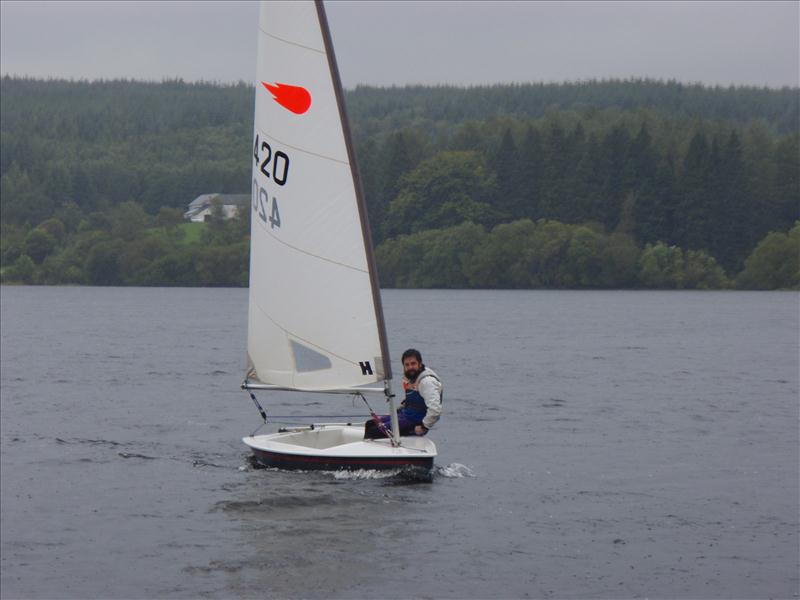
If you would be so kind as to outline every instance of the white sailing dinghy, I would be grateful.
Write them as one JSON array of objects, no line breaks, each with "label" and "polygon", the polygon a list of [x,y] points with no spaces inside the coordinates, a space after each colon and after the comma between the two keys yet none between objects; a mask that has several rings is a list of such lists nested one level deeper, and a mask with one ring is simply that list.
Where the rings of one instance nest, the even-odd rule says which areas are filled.
[{"label": "white sailing dinghy", "polygon": [[390,438],[364,440],[364,425],[325,423],[242,438],[261,464],[292,469],[390,469],[408,467],[431,469],[438,450],[428,437],[400,436],[391,385],[392,373],[368,221],[346,115],[342,90],[323,3],[317,2],[262,2],[260,10],[254,133],[247,369],[242,387],[250,392],[266,423],[266,416],[252,392],[256,390],[285,390],[311,393],[380,394],[388,399],[391,424]]}]

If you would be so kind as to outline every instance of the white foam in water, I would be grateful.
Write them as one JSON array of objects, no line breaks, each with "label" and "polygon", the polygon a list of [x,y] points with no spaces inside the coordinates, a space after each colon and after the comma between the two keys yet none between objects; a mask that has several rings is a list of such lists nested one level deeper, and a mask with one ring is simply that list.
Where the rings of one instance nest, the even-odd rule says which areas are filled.
[{"label": "white foam in water", "polygon": [[346,480],[379,479],[395,476],[399,473],[399,470],[385,470],[363,469],[347,471],[345,470],[331,472],[335,479]]},{"label": "white foam in water", "polygon": [[[388,470],[361,469],[349,471],[345,470],[339,471],[330,471],[335,479],[344,480],[356,480],[381,479],[393,477],[402,473],[402,469]],[[433,471],[433,475],[448,478],[456,478],[475,477],[474,472],[468,466],[458,463],[452,463],[445,466],[436,466]]]},{"label": "white foam in water", "polygon": [[474,473],[468,466],[458,463],[452,463],[445,466],[437,466],[435,471],[438,476],[453,478],[475,477]]}]

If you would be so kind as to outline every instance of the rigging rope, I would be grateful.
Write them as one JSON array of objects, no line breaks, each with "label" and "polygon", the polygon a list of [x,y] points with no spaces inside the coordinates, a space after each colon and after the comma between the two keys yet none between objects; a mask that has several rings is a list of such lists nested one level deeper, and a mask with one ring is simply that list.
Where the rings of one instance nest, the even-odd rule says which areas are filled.
[{"label": "rigging rope", "polygon": [[[363,418],[362,414],[356,415],[269,415],[269,421],[274,422],[278,422],[286,424],[304,424],[302,423],[294,423],[286,421],[276,421],[279,419],[314,419],[331,418],[354,419]],[[257,408],[263,420],[263,424],[268,424],[268,418],[265,410],[252,392],[247,392]],[[363,397],[360,394],[353,394]]]},{"label": "rigging rope", "polygon": [[270,415],[270,419],[273,423],[277,419],[291,418],[292,419],[308,419],[331,418],[362,418],[364,417],[363,413],[358,415]]},{"label": "rigging rope", "polygon": [[392,446],[396,447],[400,445],[398,443],[395,439],[369,404],[363,394],[358,393],[354,395],[359,396],[363,400],[367,407],[373,420],[378,428],[390,441]]},{"label": "rigging rope", "polygon": [[251,433],[251,437],[255,436],[258,431],[265,425],[267,424],[267,416],[265,411],[258,401],[253,393],[249,391],[249,395],[255,404],[261,415],[264,422],[255,430]]},{"label": "rigging rope", "polygon": [[[373,421],[377,427],[390,441],[391,445],[397,447],[399,445],[392,434],[372,408],[363,394],[354,392],[353,397],[360,397],[366,405]],[[294,415],[290,416],[284,415],[272,415],[271,418],[274,423],[276,419],[284,419],[289,418],[294,419],[301,418],[305,419],[312,418],[357,418],[362,415]],[[252,436],[268,422],[266,412],[260,404],[255,396],[252,392],[247,392],[257,408],[264,422],[250,435]],[[295,423],[288,421],[278,421],[284,424],[293,424],[302,425],[305,423]]]},{"label": "rigging rope", "polygon": [[260,404],[255,396],[251,391],[249,395],[252,400],[255,404],[261,415],[265,425],[267,422],[267,416],[265,411]]}]

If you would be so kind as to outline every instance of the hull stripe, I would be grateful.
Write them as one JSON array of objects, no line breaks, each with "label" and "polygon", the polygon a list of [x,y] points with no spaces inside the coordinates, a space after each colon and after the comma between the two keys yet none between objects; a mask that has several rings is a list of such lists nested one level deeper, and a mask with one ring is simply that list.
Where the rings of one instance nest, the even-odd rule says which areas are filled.
[{"label": "hull stripe", "polygon": [[366,469],[387,469],[407,466],[420,467],[429,469],[433,467],[433,457],[425,458],[382,458],[366,457],[362,458],[354,457],[324,457],[283,454],[256,449],[252,449],[254,454],[259,461],[268,466],[276,466],[290,468],[332,469],[332,470],[365,468]]}]

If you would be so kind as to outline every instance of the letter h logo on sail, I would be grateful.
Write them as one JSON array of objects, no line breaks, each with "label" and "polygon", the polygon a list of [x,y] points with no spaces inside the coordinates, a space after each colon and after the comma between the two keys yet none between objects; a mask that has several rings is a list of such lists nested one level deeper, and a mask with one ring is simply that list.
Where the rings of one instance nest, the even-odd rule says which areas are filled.
[{"label": "letter h logo on sail", "polygon": [[360,366],[362,371],[362,375],[372,375],[373,371],[369,361],[365,361],[367,362],[359,362],[359,366]]}]

